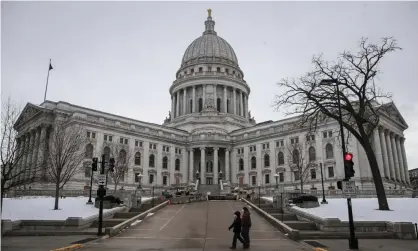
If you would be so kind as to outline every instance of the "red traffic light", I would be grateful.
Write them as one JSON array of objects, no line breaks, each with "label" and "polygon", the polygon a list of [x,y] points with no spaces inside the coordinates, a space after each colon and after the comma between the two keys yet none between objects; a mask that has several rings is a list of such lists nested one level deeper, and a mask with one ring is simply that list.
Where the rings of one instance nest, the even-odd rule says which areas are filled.
[{"label": "red traffic light", "polygon": [[346,161],[350,161],[354,158],[353,157],[352,153],[346,153],[345,155],[345,159]]}]

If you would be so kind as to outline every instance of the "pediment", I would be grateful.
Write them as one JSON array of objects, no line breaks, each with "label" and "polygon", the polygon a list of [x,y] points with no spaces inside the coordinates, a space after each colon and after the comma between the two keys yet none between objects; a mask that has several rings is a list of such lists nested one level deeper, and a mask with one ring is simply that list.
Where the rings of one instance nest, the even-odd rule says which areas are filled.
[{"label": "pediment", "polygon": [[15,129],[19,127],[29,120],[34,117],[40,113],[45,109],[43,108],[30,103],[27,103],[25,107],[22,111],[15,123],[14,126]]},{"label": "pediment", "polygon": [[402,116],[401,114],[394,103],[393,102],[386,104],[382,105],[381,110],[381,112],[385,114],[387,116],[392,120],[396,122],[402,126],[406,129],[408,128],[408,126],[405,120]]}]

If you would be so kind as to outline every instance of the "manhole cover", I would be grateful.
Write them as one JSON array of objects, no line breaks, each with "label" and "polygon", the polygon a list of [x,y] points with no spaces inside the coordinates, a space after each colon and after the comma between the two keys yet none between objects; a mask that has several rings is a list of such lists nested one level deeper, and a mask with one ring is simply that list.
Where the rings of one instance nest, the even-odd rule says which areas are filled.
[{"label": "manhole cover", "polygon": [[316,241],[306,241],[304,242],[316,248],[326,248],[328,247]]},{"label": "manhole cover", "polygon": [[89,237],[91,238],[86,238],[81,240],[70,243],[71,244],[81,244],[89,242],[97,239],[97,237]]}]

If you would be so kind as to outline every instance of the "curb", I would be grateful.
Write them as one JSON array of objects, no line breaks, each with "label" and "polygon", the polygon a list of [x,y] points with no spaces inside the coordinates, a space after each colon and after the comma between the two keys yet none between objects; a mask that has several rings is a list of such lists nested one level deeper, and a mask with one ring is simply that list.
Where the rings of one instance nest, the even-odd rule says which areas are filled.
[{"label": "curb", "polygon": [[84,248],[84,245],[82,244],[75,244],[73,245],[61,248],[50,250],[53,251],[67,251],[79,249]]}]

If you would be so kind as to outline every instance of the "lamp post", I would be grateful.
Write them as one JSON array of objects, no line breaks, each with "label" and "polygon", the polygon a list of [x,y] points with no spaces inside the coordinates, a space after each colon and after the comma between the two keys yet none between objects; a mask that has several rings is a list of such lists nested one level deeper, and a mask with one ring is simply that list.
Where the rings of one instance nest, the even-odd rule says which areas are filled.
[{"label": "lamp post", "polygon": [[279,174],[275,173],[274,176],[276,180],[276,187],[278,193],[279,187],[278,180]]},{"label": "lamp post", "polygon": [[92,190],[93,176],[94,172],[92,167],[91,169],[91,171],[90,176],[91,174],[90,180],[90,184],[89,195],[89,199],[87,203],[85,204],[93,204],[92,199]]},{"label": "lamp post", "polygon": [[258,206],[260,209],[261,199],[261,182],[258,182],[258,191],[259,189],[258,193],[259,191],[258,196]]},{"label": "lamp post", "polygon": [[152,187],[152,209],[154,206],[154,182],[151,183]]},{"label": "lamp post", "polygon": [[222,179],[222,172],[220,169],[219,174],[219,179],[218,183],[220,183]]},{"label": "lamp post", "polygon": [[[343,122],[341,109],[341,105],[339,88],[340,82],[336,80],[332,79],[325,79],[320,82],[323,83],[334,83],[336,86],[336,88],[338,103],[339,123],[340,127],[341,142],[342,146],[343,160],[345,159],[346,150],[345,145],[345,140],[343,126]],[[349,247],[351,249],[358,249],[358,240],[355,236],[355,233],[353,217],[351,201],[351,198],[347,198],[347,202],[349,221],[349,228],[350,232]],[[349,178],[345,178],[345,182],[349,180]]]},{"label": "lamp post", "polygon": [[138,180],[138,184],[137,188],[138,190],[142,188],[141,186],[142,176],[144,176],[140,173],[137,174]]},{"label": "lamp post", "polygon": [[320,164],[321,178],[322,187],[323,199],[321,203],[322,204],[328,204],[328,203],[325,198],[324,184],[323,173],[323,168],[322,161]]}]

